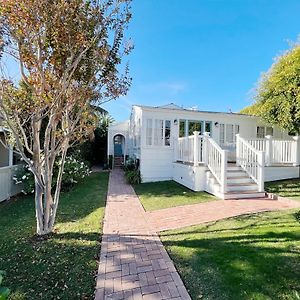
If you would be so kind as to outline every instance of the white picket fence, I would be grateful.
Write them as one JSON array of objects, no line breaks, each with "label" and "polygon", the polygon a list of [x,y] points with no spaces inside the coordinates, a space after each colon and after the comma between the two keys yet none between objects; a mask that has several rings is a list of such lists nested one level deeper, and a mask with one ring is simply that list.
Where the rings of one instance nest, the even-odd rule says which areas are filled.
[{"label": "white picket fence", "polygon": [[16,173],[18,169],[21,166],[17,165],[12,166],[2,167],[0,169],[0,202],[6,200],[20,192],[22,188],[21,185],[16,185],[12,178]]}]

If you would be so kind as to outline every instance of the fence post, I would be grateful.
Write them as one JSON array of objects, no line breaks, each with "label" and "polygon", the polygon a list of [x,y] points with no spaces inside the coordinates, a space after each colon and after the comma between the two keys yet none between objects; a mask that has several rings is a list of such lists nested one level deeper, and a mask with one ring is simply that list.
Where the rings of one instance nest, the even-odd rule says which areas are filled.
[{"label": "fence post", "polygon": [[265,153],[263,151],[259,151],[258,160],[259,175],[258,186],[258,191],[260,192],[264,192],[264,179],[265,161]]},{"label": "fence post", "polygon": [[240,154],[240,135],[238,134],[236,134],[236,165],[239,166],[240,166],[240,156],[239,158]]},{"label": "fence post", "polygon": [[221,180],[222,184],[221,189],[222,189],[222,193],[226,193],[227,189],[227,160],[228,152],[227,150],[223,150],[222,152],[221,169]]},{"label": "fence post", "polygon": [[208,132],[204,132],[203,137],[204,135],[203,144],[203,161],[206,166],[208,163],[208,140],[210,137]]},{"label": "fence post", "polygon": [[266,141],[266,149],[265,162],[267,166],[270,166],[272,164],[273,152],[273,148],[272,137],[271,135],[267,135],[266,137],[265,135]]},{"label": "fence post", "polygon": [[298,135],[296,136],[294,136],[293,139],[295,142],[295,163],[292,165],[296,166],[299,166],[300,164],[300,136]]},{"label": "fence post", "polygon": [[194,155],[193,154],[194,158],[194,166],[198,166],[198,157],[199,141],[199,132],[197,131],[192,132],[194,133],[194,147],[193,151]]}]

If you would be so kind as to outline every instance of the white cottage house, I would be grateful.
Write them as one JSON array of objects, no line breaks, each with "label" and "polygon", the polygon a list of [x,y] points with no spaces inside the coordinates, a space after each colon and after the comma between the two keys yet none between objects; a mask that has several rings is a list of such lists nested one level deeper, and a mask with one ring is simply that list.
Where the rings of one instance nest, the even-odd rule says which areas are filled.
[{"label": "white cottage house", "polygon": [[110,126],[108,132],[108,155],[113,157],[113,161],[122,160],[131,157],[139,160],[140,171],[143,182],[173,180],[195,191],[206,191],[224,199],[262,197],[264,196],[264,182],[283,179],[299,177],[300,151],[300,140],[296,137],[290,136],[278,128],[264,123],[259,117],[234,113],[199,111],[182,108],[174,104],[156,107],[137,105],[133,105],[130,120]]}]

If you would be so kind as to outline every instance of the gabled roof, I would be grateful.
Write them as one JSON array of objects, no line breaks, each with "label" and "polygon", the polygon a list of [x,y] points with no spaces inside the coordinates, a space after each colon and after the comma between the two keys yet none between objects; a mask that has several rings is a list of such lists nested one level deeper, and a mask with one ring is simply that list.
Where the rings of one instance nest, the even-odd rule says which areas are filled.
[{"label": "gabled roof", "polygon": [[159,106],[157,106],[157,108],[161,108],[172,109],[182,109],[181,107],[173,103],[170,103],[165,105]]}]

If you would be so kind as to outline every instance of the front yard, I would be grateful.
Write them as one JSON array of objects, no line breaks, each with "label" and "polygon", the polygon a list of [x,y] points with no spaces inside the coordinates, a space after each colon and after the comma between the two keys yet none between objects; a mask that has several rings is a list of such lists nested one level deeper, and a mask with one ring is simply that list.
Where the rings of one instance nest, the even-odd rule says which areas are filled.
[{"label": "front yard", "polygon": [[35,215],[33,198],[29,196],[5,203],[0,205],[0,270],[5,270],[7,274],[3,284],[12,290],[11,299],[92,299],[95,285],[95,276],[97,268],[97,255],[99,254],[102,225],[108,181],[108,173],[93,173],[70,192],[62,194],[59,206],[56,227],[56,233],[46,240],[38,240],[35,236]]},{"label": "front yard", "polygon": [[145,211],[150,211],[162,209],[172,207],[184,205],[193,204],[217,200],[217,198],[205,192],[196,192],[192,191],[177,183],[173,181],[166,181],[162,182],[144,183],[134,186],[135,191],[139,197],[141,202],[144,207]]},{"label": "front yard", "polygon": [[282,211],[280,212],[264,213],[228,219],[213,223],[191,227],[180,230],[169,231],[161,233],[161,238],[185,283],[193,299],[260,299],[288,299],[292,300],[300,299],[300,215],[292,211]]}]

